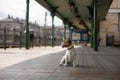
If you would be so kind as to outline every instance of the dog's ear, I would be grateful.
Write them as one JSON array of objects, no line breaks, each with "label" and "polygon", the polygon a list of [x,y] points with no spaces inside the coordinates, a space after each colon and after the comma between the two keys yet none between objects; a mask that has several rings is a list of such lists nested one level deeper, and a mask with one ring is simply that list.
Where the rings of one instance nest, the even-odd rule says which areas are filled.
[{"label": "dog's ear", "polygon": [[69,41],[70,45],[72,43],[70,39]]},{"label": "dog's ear", "polygon": [[69,42],[70,45],[72,42],[70,38],[65,39]]}]

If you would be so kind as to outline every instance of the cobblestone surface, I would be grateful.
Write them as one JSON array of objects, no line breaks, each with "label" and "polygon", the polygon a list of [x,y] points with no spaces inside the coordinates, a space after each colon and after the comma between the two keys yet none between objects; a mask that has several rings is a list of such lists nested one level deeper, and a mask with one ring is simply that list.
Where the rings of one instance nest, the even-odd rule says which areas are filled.
[{"label": "cobblestone surface", "polygon": [[8,49],[6,50],[0,49],[0,80],[120,80],[120,48],[104,47],[99,47],[99,51],[95,52],[89,47],[76,47],[77,57],[77,67],[67,66],[69,67],[59,66],[58,65],[60,60],[64,54],[66,50],[58,46],[53,48],[49,47],[43,48],[44,47],[38,48],[31,48],[30,50],[20,49],[12,48],[14,49]]}]

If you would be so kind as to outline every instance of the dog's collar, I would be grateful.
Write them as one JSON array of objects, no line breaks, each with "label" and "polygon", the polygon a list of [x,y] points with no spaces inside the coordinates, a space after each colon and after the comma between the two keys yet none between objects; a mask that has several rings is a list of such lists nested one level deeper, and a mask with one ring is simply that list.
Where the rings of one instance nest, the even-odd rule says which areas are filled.
[{"label": "dog's collar", "polygon": [[68,47],[70,48],[66,48],[69,50],[75,47],[73,46]]}]

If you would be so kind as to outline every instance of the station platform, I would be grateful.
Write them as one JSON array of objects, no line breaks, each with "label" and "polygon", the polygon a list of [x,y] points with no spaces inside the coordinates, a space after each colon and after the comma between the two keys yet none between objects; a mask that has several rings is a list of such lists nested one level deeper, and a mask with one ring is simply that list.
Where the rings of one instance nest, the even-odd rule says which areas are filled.
[{"label": "station platform", "polygon": [[53,48],[51,47],[44,47],[36,48],[38,47],[31,48],[28,50],[23,49],[25,48],[20,49],[16,48],[10,48],[6,50],[0,49],[0,80],[120,80],[120,48],[110,47],[99,47],[99,51],[93,51],[93,49],[91,47],[87,46],[75,46],[75,48],[77,55],[77,66],[75,67],[69,66],[65,67],[63,66],[59,66],[60,59],[61,59],[65,52],[65,49],[60,47],[61,46],[57,46]]}]

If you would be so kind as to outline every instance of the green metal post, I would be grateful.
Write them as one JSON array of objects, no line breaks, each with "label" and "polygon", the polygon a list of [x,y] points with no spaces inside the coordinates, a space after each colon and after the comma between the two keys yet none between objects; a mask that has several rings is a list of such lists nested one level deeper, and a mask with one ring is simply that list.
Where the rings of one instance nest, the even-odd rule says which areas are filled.
[{"label": "green metal post", "polygon": [[69,38],[72,39],[71,34],[72,36],[71,30],[71,26],[69,26]]},{"label": "green metal post", "polygon": [[51,11],[52,21],[52,33],[51,42],[51,46],[54,47],[55,38],[54,37],[54,21],[55,11],[53,11],[52,13]]},{"label": "green metal post", "polygon": [[93,10],[94,12],[93,3],[92,1],[92,7],[88,7],[91,15],[92,16],[91,19],[91,34],[90,38],[91,48],[93,48],[93,36],[94,32],[93,34],[94,24],[93,26],[94,22],[93,24],[94,20],[93,22],[93,14],[94,16],[93,12],[94,14]]},{"label": "green metal post", "polygon": [[97,33],[98,35],[97,29],[98,31],[97,27],[98,29],[97,24],[97,5],[96,7],[97,3],[96,4],[97,0],[93,0],[94,2],[93,1],[94,11],[93,9],[94,13],[93,11],[94,16],[93,14],[93,19],[94,23],[93,21],[94,25],[93,23],[94,27],[93,31],[94,33],[93,38],[94,44],[93,45],[94,51],[98,51],[98,42],[97,35],[98,37]]},{"label": "green metal post", "polygon": [[72,29],[71,29],[72,27],[72,23],[70,23],[69,26],[69,37],[72,41]]},{"label": "green metal post", "polygon": [[66,20],[63,21],[64,25],[64,40],[66,40]]},{"label": "green metal post", "polygon": [[94,35],[93,31],[94,27],[93,22],[93,17],[91,23],[92,23],[91,26],[92,24],[91,33],[91,48],[93,48],[93,33]]},{"label": "green metal post", "polygon": [[70,37],[72,41],[72,33],[73,27],[71,25],[70,30]]},{"label": "green metal post", "polygon": [[27,0],[26,3],[27,3],[26,10],[27,8],[26,13],[26,27],[25,30],[26,28],[25,33],[25,48],[28,49],[29,49],[29,2],[31,1]]},{"label": "green metal post", "polygon": [[4,27],[4,50],[6,50],[6,27]]}]

